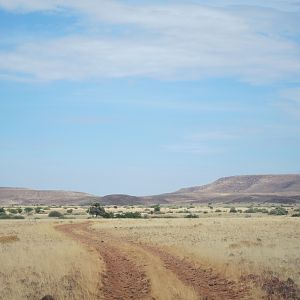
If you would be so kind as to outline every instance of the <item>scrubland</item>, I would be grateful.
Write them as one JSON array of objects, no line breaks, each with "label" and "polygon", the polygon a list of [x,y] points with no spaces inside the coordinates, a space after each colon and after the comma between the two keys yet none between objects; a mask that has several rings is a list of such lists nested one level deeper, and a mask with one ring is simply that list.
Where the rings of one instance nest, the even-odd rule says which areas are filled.
[{"label": "scrubland", "polygon": [[236,278],[246,274],[260,274],[268,272],[276,273],[283,279],[291,278],[300,285],[300,220],[296,218],[282,217],[272,217],[232,218],[216,217],[217,218],[179,219],[165,219],[101,221],[95,223],[93,228],[109,228],[113,234],[118,234],[134,241],[138,241],[167,247],[171,250],[179,253],[184,256],[188,256],[217,268],[223,273]]},{"label": "scrubland", "polygon": [[[291,299],[280,293],[280,289],[287,289],[291,287],[294,291],[300,284],[300,218],[292,218],[293,208],[288,208],[289,214],[285,216],[273,216],[262,213],[255,214],[229,213],[230,207],[209,208],[205,207],[188,207],[162,208],[158,215],[151,213],[152,208],[138,207],[111,207],[107,209],[114,212],[137,211],[147,214],[148,218],[134,219],[87,219],[86,208],[73,208],[74,220],[48,218],[45,212],[40,219],[34,219],[37,213],[24,220],[0,220],[0,299],[39,299],[49,293],[57,299],[91,299],[106,298],[101,286],[107,279],[106,273],[108,267],[114,270],[130,258],[131,263],[137,263],[137,269],[146,271],[141,275],[150,283],[151,297],[158,299],[199,299],[194,288],[180,277],[181,262],[191,262],[205,270],[212,270],[223,277],[237,282],[242,280],[252,287],[248,299],[259,299],[266,296],[266,286],[274,295],[266,299]],[[163,258],[164,253],[177,258],[179,273],[167,268]],[[187,213],[197,214],[199,218],[183,218]],[[67,226],[64,233],[56,228],[60,225]],[[65,213],[68,208],[50,208]],[[86,221],[84,231],[77,226]],[[113,275],[109,284],[118,281]],[[71,233],[67,235],[69,226],[74,226]],[[112,251],[116,251],[116,258],[112,255]]]}]

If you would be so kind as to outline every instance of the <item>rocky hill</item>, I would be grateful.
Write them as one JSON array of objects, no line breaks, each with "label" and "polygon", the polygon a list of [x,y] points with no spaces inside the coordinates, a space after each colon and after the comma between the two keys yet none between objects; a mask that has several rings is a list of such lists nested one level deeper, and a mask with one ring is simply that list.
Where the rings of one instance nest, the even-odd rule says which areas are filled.
[{"label": "rocky hill", "polygon": [[94,202],[99,202],[105,205],[134,205],[167,204],[202,203],[235,203],[239,202],[250,203],[283,203],[287,204],[300,203],[300,173],[293,175],[252,175],[234,176],[221,178],[210,184],[181,189],[173,193],[164,194],[144,197],[137,197],[128,195],[118,194],[101,197],[85,193],[68,191],[41,191],[28,189],[12,188],[0,188],[0,205],[20,204],[24,204],[87,205]]},{"label": "rocky hill", "polygon": [[189,202],[194,203],[217,202],[233,203],[236,202],[262,202],[285,203],[293,203],[300,202],[300,174],[293,175],[252,175],[234,176],[221,178],[210,184],[199,186],[181,189],[176,192],[172,193],[155,196],[152,198],[158,201],[163,201],[175,203]]},{"label": "rocky hill", "polygon": [[241,176],[237,176],[225,177],[221,178],[210,184],[206,185],[183,189],[177,191],[180,193],[184,193],[188,192],[197,193],[197,192],[202,193],[300,193],[300,175],[245,175]]}]

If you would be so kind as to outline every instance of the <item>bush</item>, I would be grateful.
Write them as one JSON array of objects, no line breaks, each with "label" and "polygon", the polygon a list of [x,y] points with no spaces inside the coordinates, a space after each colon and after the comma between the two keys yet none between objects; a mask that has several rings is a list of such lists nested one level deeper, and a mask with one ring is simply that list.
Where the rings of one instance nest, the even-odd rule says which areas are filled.
[{"label": "bush", "polygon": [[48,217],[56,217],[60,218],[64,216],[58,211],[51,211],[48,215]]},{"label": "bush", "polygon": [[33,211],[33,208],[31,207],[26,207],[25,206],[24,211],[28,214]]},{"label": "bush", "polygon": [[300,217],[300,213],[295,213],[297,214],[292,214],[291,218],[292,217]]},{"label": "bush", "polygon": [[0,215],[0,219],[25,219],[24,216],[13,215],[1,214]]},{"label": "bush", "polygon": [[248,209],[243,212],[245,213],[268,213],[269,211],[265,208],[257,208],[252,207],[248,208]]},{"label": "bush", "polygon": [[36,207],[35,209],[35,213],[39,214],[40,213],[42,212],[42,208],[40,207]]},{"label": "bush", "polygon": [[18,210],[13,208],[11,208],[7,210],[12,214],[17,214],[18,212]]},{"label": "bush", "polygon": [[151,206],[151,208],[154,208],[154,212],[156,213],[160,212],[160,208],[161,209],[159,204]]},{"label": "bush", "polygon": [[6,214],[6,212],[4,208],[2,207],[0,207],[0,215],[5,214]]},{"label": "bush", "polygon": [[10,218],[15,219],[25,219],[25,217],[24,216],[16,215],[17,216],[13,216]]},{"label": "bush", "polygon": [[219,209],[216,209],[215,211],[216,213],[220,213],[223,212]]},{"label": "bush", "polygon": [[142,218],[142,216],[140,212],[127,212],[120,214],[116,214],[115,217],[118,218]]},{"label": "bush", "polygon": [[113,217],[113,213],[109,213],[105,211],[104,207],[102,206],[98,203],[94,203],[87,211],[90,215],[97,217],[100,216],[104,218],[111,218]]},{"label": "bush", "polygon": [[73,210],[74,209],[67,209],[67,213],[70,214],[72,214]]},{"label": "bush", "polygon": [[271,215],[287,215],[288,213],[288,212],[285,208],[281,207],[276,207],[276,208],[271,210],[269,213]]},{"label": "bush", "polygon": [[237,213],[237,211],[235,207],[231,207],[229,212],[232,213]]},{"label": "bush", "polygon": [[189,214],[184,217],[186,218],[199,218],[199,216],[195,214]]}]

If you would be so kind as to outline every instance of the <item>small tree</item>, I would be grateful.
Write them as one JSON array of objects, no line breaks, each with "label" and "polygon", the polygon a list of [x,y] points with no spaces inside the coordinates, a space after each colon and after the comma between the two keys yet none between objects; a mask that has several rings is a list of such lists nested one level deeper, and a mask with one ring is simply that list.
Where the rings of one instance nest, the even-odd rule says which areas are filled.
[{"label": "small tree", "polygon": [[23,210],[22,208],[17,208],[18,213],[21,214]]},{"label": "small tree", "polygon": [[154,209],[155,214],[156,213],[160,212],[160,208],[161,209],[159,204],[152,206]]},{"label": "small tree", "polygon": [[5,209],[2,207],[0,207],[0,215],[2,215],[6,214]]},{"label": "small tree", "polygon": [[38,214],[42,212],[42,208],[40,207],[36,207],[35,210],[36,213]]},{"label": "small tree", "polygon": [[229,212],[232,213],[237,213],[237,211],[235,207],[231,207]]},{"label": "small tree", "polygon": [[31,207],[26,207],[25,206],[24,211],[28,214],[33,211],[33,208]]},{"label": "small tree", "polygon": [[98,216],[105,218],[111,218],[113,217],[113,213],[109,213],[105,211],[104,207],[103,207],[98,203],[94,203],[94,204],[90,206],[90,207],[87,211],[89,214],[95,217],[99,217]]}]

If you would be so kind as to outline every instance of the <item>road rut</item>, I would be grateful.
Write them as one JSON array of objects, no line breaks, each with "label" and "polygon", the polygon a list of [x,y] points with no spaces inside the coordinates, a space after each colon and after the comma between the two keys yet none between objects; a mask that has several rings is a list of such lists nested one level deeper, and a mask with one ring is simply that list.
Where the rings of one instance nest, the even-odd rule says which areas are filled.
[{"label": "road rut", "polygon": [[[91,228],[92,223],[87,222],[83,223],[79,223],[59,225],[56,228],[76,240],[96,250],[104,261],[106,269],[99,286],[99,299],[166,299],[163,297],[154,297],[154,295],[159,295],[159,291],[152,291],[151,280],[147,273],[147,264],[152,264],[149,260],[149,256],[158,258],[165,271],[166,276],[171,273],[185,286],[193,290],[197,299],[220,299],[224,300],[235,299],[250,299],[247,286],[228,280],[209,268],[202,268],[190,261],[175,255],[162,248],[152,245],[137,243],[120,237],[105,230],[96,230]],[[136,252],[145,253],[149,254],[148,257],[144,254],[144,262],[137,260],[129,249],[131,247],[135,247]],[[180,296],[175,299],[191,299],[188,297]],[[173,297],[168,297],[168,299],[173,299]]]}]

